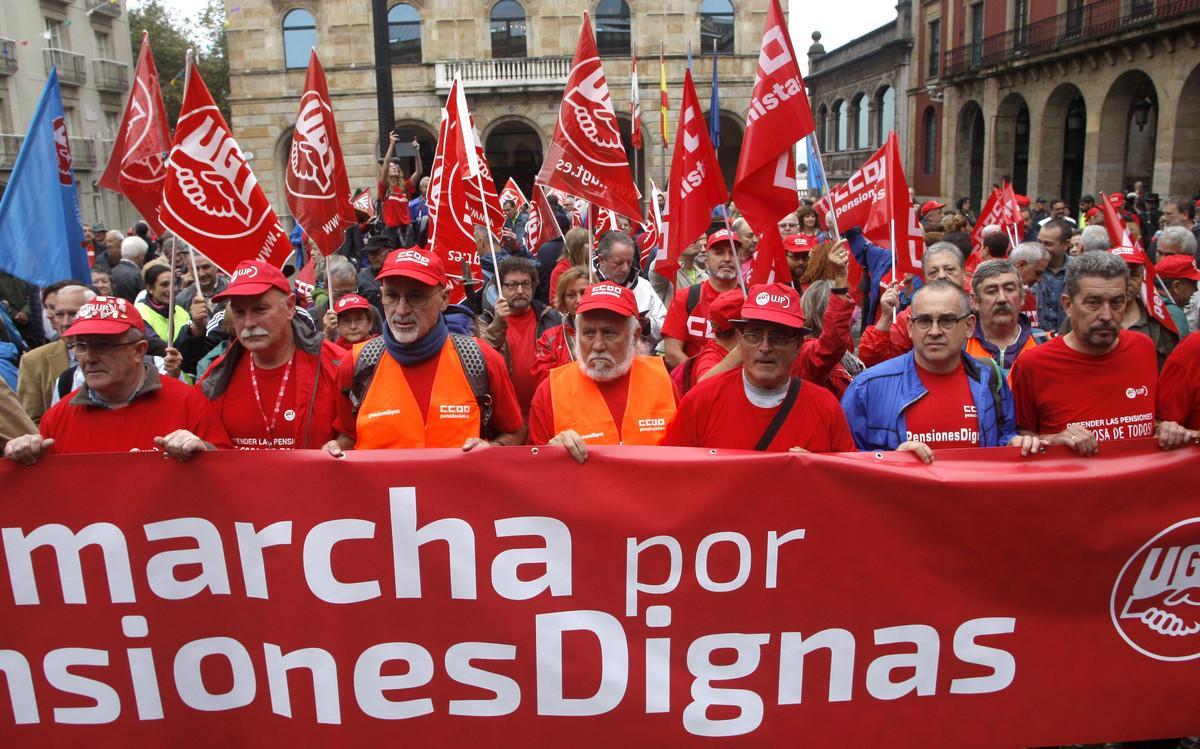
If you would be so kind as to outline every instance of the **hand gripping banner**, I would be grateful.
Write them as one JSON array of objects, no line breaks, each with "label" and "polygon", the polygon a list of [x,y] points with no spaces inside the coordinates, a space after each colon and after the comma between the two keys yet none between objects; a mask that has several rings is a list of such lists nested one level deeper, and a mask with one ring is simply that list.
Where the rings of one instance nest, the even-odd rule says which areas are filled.
[{"label": "hand gripping banner", "polygon": [[[1200,475],[1200,449],[1163,452],[1148,442],[1111,444],[1087,460],[1060,449],[1022,460],[1012,449],[944,451],[927,467],[905,454],[775,455],[669,448],[594,448],[583,467],[555,449],[495,448],[479,454],[440,450],[353,453],[340,462],[316,452],[208,453],[185,465],[150,454],[45,457],[36,467],[2,465],[1,546],[0,732],[8,745],[215,746],[263,741],[276,745],[448,745],[697,746],[719,736],[738,746],[1017,747],[1187,736],[1200,732],[1200,490],[1179,478]],[[96,474],[138,478],[95,483]],[[628,478],[653,473],[653,485]]]}]

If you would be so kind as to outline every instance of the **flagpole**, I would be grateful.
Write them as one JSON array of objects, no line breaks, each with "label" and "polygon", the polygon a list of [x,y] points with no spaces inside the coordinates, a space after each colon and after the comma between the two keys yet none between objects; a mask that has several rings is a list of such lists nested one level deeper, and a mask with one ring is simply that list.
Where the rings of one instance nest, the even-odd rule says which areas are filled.
[{"label": "flagpole", "polygon": [[198,273],[194,251],[189,251],[189,257],[193,275],[193,280],[197,288],[196,293],[193,299],[198,298],[207,303],[203,294],[198,277]]},{"label": "flagpole", "polygon": [[660,131],[662,138],[661,148],[662,152],[661,173],[661,181],[667,185],[667,117],[666,100],[667,94],[665,82],[665,72],[664,49],[663,41],[660,38],[660,114],[661,118]]},{"label": "flagpole", "polygon": [[729,219],[727,210],[723,207],[722,213],[730,247],[734,255],[738,278],[738,283],[743,295],[748,297],[748,293],[741,259],[732,237],[733,233]]},{"label": "flagpole", "polygon": [[595,251],[594,244],[594,224],[592,216],[591,205],[589,201],[587,213],[587,229],[589,253],[588,258],[589,284],[595,283],[595,260],[594,255]]},{"label": "flagpole", "polygon": [[[827,175],[824,168],[818,139],[814,138],[812,142],[814,155],[821,173],[823,182],[825,185],[825,194],[829,195]],[[836,241],[841,240],[840,229],[837,222],[836,210],[831,199],[830,204],[830,212],[827,217],[829,225],[833,233],[833,239]],[[813,137],[817,133],[813,132],[809,137]]]},{"label": "flagpole", "polygon": [[475,175],[477,186],[479,190],[481,203],[483,208],[484,226],[487,237],[495,276],[495,280],[499,298],[505,299],[501,283],[494,241],[490,227],[490,223],[482,180],[482,171],[480,168]]},{"label": "flagpole", "polygon": [[[170,261],[169,289],[168,306],[167,347],[173,346],[175,309],[175,258],[177,250],[177,234],[172,232],[172,244]],[[191,48],[186,50],[185,61],[184,96],[186,96],[190,79],[190,69],[192,65],[193,52]]]}]

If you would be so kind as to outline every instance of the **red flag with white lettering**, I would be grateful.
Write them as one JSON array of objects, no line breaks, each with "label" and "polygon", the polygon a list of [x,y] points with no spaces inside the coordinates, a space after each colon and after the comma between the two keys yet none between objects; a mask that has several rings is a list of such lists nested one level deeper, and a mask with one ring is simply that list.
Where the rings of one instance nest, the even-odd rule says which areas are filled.
[{"label": "red flag with white lettering", "polygon": [[1128,263],[1140,263],[1144,269],[1142,288],[1140,294],[1142,302],[1149,313],[1166,328],[1177,334],[1179,330],[1159,290],[1155,266],[1150,261],[1139,242],[1133,240],[1124,222],[1105,194],[1101,192],[1099,201],[1105,217],[1104,221],[1112,247],[1111,252],[1122,257]]},{"label": "red flag with white lettering", "polygon": [[983,206],[979,214],[974,228],[971,233],[971,240],[973,248],[979,248],[982,244],[982,232],[988,225],[1003,225],[1006,213],[1002,194],[1000,188],[994,188]]},{"label": "red flag with white lettering", "polygon": [[158,216],[161,223],[191,245],[199,247],[214,264],[229,274],[243,260],[260,260],[281,269],[294,252],[288,237],[201,77],[194,63],[190,70],[167,166],[167,174]]},{"label": "red flag with white lettering", "polygon": [[924,234],[920,227],[916,210],[909,197],[908,186],[903,170],[896,134],[892,131],[882,150],[885,155],[883,189],[874,202],[867,223],[863,226],[864,234],[876,244],[886,249],[893,250],[893,281],[902,280],[906,275],[921,276],[921,259],[924,253]]},{"label": "red flag with white lettering", "polygon": [[877,199],[877,192],[883,189],[886,174],[888,150],[886,144],[876,151],[846,182],[834,187],[815,204],[814,208],[823,224],[830,227],[829,214],[835,217],[837,226],[843,230],[856,226],[865,229],[871,214],[872,207]]},{"label": "red flag with white lettering", "polygon": [[668,187],[669,212],[672,218],[672,229],[668,243],[663,249],[665,256],[660,262],[667,278],[674,279],[683,249],[705,233],[712,222],[712,209],[729,201],[721,170],[708,133],[708,128],[696,94],[690,69],[684,77],[679,123],[677,127]]},{"label": "red flag with white lettering", "polygon": [[813,117],[788,31],[778,0],[771,0],[764,31],[753,93],[751,99],[733,192],[734,201],[754,231],[760,235],[751,281],[757,283],[789,278],[789,271],[777,222],[785,214],[799,206],[795,172],[795,144],[814,131]]},{"label": "red flag with white lettering", "polygon": [[515,182],[510,176],[499,196],[499,200],[502,208],[506,202],[513,201],[518,210],[522,208],[529,202],[525,197],[519,186]]},{"label": "red flag with white lettering", "polygon": [[1005,231],[1009,232],[1011,237],[1015,239],[1014,245],[1020,242],[1025,232],[1025,227],[1019,204],[1016,199],[1012,183],[1005,181],[1002,189],[1005,214]]},{"label": "red flag with white lettering", "polygon": [[310,54],[305,86],[294,131],[285,178],[286,201],[293,217],[326,256],[337,250],[344,241],[344,229],[355,222],[354,208],[349,202],[350,188],[324,72],[314,48]]},{"label": "red flag with white lettering", "polygon": [[370,218],[375,216],[374,204],[370,188],[367,188],[357,195],[352,202],[353,207],[356,211],[360,211]]},{"label": "red flag with white lettering", "polygon": [[158,234],[165,230],[158,217],[158,207],[162,200],[167,171],[166,159],[171,147],[171,137],[157,72],[147,33],[143,32],[142,42],[132,87],[106,169],[96,184],[101,187],[123,194]]},{"label": "red flag with white lettering", "polygon": [[565,89],[554,135],[536,183],[560,190],[639,221],[642,216],[638,192],[632,179],[627,156],[620,137],[610,95],[592,31],[589,15],[585,12],[575,55]]},{"label": "red flag with white lettering", "polygon": [[525,245],[531,252],[535,252],[540,246],[559,236],[559,227],[551,207],[546,197],[545,189],[539,185],[534,184],[534,199],[525,226]]}]

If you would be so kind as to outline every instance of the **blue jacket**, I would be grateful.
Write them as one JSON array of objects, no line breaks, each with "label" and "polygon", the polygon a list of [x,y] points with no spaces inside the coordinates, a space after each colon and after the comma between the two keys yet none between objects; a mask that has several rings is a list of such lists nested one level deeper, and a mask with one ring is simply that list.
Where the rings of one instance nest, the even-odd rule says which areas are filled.
[{"label": "blue jacket", "polygon": [[891,252],[868,241],[863,234],[860,227],[856,226],[846,230],[843,234],[855,259],[864,270],[869,283],[868,296],[863,318],[864,326],[873,323],[877,317],[881,293],[880,284],[892,267]]},{"label": "blue jacket", "polygon": [[[888,360],[868,369],[853,380],[843,397],[842,403],[856,446],[861,450],[894,450],[907,439],[905,410],[928,393],[916,372],[915,354],[911,351],[901,356]],[[983,364],[964,354],[963,362],[972,396],[977,407],[980,447],[1005,446],[1016,433],[1014,403],[1011,391],[1003,378],[998,376],[995,368]]]}]

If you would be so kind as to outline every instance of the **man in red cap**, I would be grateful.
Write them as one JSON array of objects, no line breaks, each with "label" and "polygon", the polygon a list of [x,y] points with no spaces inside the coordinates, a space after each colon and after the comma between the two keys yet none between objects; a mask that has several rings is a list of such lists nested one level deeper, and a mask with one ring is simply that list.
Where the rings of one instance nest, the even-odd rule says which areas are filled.
[{"label": "man in red cap", "polygon": [[697,384],[682,400],[675,420],[668,429],[665,445],[773,451],[835,452],[855,450],[846,419],[835,396],[828,390],[792,376],[791,371],[807,329],[803,325],[799,296],[791,286],[777,283],[752,287],[735,324],[743,366]]},{"label": "man in red cap", "polygon": [[448,305],[447,278],[440,256],[413,248],[403,248],[390,253],[379,274],[385,322],[382,336],[355,346],[352,355],[345,358],[338,373],[339,388],[351,397],[342,403],[335,426],[339,436],[324,445],[328,453],[341,458],[347,449],[387,449],[433,447],[461,447],[464,451],[489,445],[516,445],[524,441],[525,429],[520,409],[502,354],[476,337],[451,334],[443,314]]},{"label": "man in red cap", "polygon": [[214,301],[228,300],[226,315],[232,322],[235,338],[226,352],[210,367],[197,387],[209,399],[237,449],[293,449],[318,448],[337,434],[332,427],[342,395],[336,384],[337,363],[346,356],[344,350],[324,339],[324,335],[296,320],[296,299],[281,270],[261,261],[242,261],[232,275],[228,288],[213,297]]},{"label": "man in red cap", "polygon": [[[1171,310],[1178,327],[1182,316],[1187,327],[1180,327],[1180,332],[1186,336],[1188,332],[1195,332],[1197,291],[1200,286],[1200,272],[1195,265],[1193,256],[1183,254],[1164,255],[1155,266],[1158,277],[1163,280],[1175,309]],[[1184,311],[1183,315],[1175,314],[1176,310]]]},{"label": "man in red cap", "polygon": [[[1129,300],[1120,324],[1124,329],[1145,334],[1154,342],[1157,355],[1157,362],[1160,369],[1168,356],[1178,344],[1181,339],[1180,333],[1187,333],[1186,321],[1178,308],[1174,308],[1172,312],[1177,314],[1176,326],[1180,332],[1172,331],[1148,311],[1144,296],[1147,292],[1146,271],[1148,260],[1146,256],[1140,249],[1125,247],[1111,248],[1111,253],[1123,259],[1129,270],[1127,289]],[[1168,310],[1174,306],[1168,303]]]},{"label": "man in red cap", "polygon": [[919,214],[922,225],[926,231],[934,231],[939,232],[943,231],[942,220],[944,213],[945,204],[932,199],[924,202],[919,209]]},{"label": "man in red cap", "polygon": [[155,367],[144,362],[147,346],[144,321],[132,303],[120,297],[98,296],[80,306],[74,323],[62,334],[72,347],[85,383],[68,398],[59,401],[40,419],[40,434],[23,435],[6,443],[4,457],[29,466],[47,451],[56,454],[159,450],[184,461],[200,451],[231,447],[226,433],[200,394],[172,377],[160,377]]},{"label": "man in red cap", "polygon": [[738,253],[741,247],[741,241],[737,235],[726,230],[721,230],[712,234],[706,242],[708,261],[709,278],[701,283],[677,291],[671,302],[663,326],[664,350],[667,366],[673,368],[683,363],[687,358],[695,356],[713,336],[708,320],[708,307],[718,295],[738,288]]},{"label": "man in red cap", "polygon": [[337,337],[334,341],[345,349],[365,341],[379,334],[381,328],[378,317],[370,302],[364,297],[356,293],[349,293],[341,296],[332,306],[337,318]]},{"label": "man in red cap", "polygon": [[791,284],[798,293],[802,294],[804,290],[800,282],[806,271],[812,254],[818,244],[817,236],[801,233],[786,237],[784,241],[787,260],[792,279]]},{"label": "man in red cap", "polygon": [[636,299],[629,289],[610,282],[600,282],[585,290],[576,310],[576,361],[555,368],[539,386],[533,400],[530,417],[530,441],[536,444],[563,445],[580,464],[586,460],[589,444],[659,445],[676,413],[676,392],[661,357],[636,355],[638,324]]},{"label": "man in red cap", "polygon": [[741,366],[740,354],[737,345],[736,331],[732,320],[739,318],[745,298],[740,289],[736,288],[717,296],[708,306],[709,324],[713,336],[697,354],[671,373],[682,394],[699,382],[727,371]]}]

